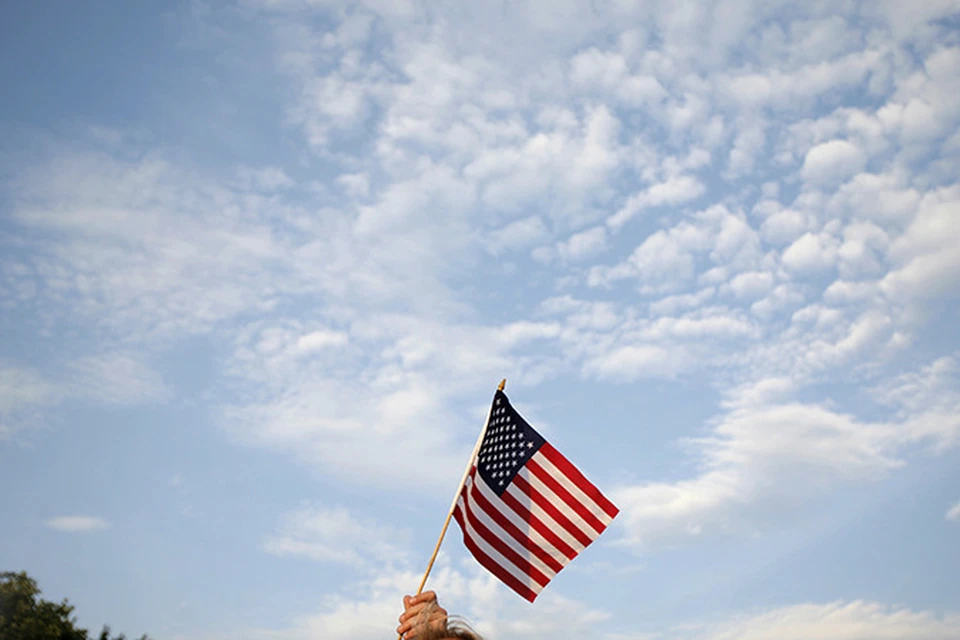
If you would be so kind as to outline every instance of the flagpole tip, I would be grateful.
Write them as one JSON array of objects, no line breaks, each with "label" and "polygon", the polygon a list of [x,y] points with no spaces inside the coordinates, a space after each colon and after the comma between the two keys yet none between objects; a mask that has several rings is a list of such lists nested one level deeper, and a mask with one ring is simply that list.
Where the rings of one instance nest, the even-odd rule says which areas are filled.
[{"label": "flagpole tip", "polygon": [[505,377],[504,379],[502,379],[498,386],[498,390],[501,391],[503,391],[505,387],[506,381]]}]

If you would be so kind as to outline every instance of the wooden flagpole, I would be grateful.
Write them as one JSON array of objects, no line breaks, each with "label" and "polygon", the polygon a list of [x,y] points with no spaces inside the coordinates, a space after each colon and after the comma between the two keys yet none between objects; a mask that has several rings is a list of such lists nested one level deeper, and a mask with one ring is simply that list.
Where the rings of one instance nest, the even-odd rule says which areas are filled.
[{"label": "wooden flagpole", "polygon": [[[493,409],[493,404],[491,401],[491,406],[484,425],[457,489],[454,495],[450,508],[439,537],[419,586],[415,595],[421,594],[435,561],[444,538],[458,501],[463,487],[477,456],[489,424]],[[506,379],[503,379],[498,386],[498,391],[503,391],[505,387]],[[398,635],[398,640],[403,636]]]}]

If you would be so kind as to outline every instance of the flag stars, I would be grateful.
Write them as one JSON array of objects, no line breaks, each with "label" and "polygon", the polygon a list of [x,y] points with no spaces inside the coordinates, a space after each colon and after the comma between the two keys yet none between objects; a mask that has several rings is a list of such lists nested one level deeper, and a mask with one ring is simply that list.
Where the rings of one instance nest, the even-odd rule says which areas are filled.
[{"label": "flag stars", "polygon": [[487,431],[479,453],[478,469],[482,472],[488,483],[499,494],[504,486],[509,485],[518,471],[523,468],[529,457],[533,455],[540,441],[539,437],[513,409],[506,397],[500,396],[492,411],[487,427]]}]

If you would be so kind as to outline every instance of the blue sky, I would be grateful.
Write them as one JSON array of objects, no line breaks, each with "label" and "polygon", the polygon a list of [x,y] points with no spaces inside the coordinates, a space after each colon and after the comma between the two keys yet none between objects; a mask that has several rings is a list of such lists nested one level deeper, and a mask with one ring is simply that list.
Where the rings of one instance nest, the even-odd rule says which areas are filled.
[{"label": "blue sky", "polygon": [[6,2],[0,9],[0,336],[0,568],[30,571],[50,598],[70,597],[83,624],[177,639],[385,638],[394,628],[401,594],[414,590],[499,378],[519,411],[617,503],[622,512],[607,533],[529,605],[485,575],[451,534],[430,583],[446,605],[498,640],[574,636],[605,639],[960,639],[960,338],[957,305],[960,288],[960,5],[955,0],[791,3],[754,0],[450,3],[404,0],[247,0],[237,3]]}]

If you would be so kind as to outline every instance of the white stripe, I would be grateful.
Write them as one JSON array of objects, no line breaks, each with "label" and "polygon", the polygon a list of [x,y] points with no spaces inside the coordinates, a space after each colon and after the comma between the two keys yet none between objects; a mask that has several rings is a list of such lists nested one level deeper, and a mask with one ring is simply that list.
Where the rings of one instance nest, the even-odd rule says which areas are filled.
[{"label": "white stripe", "polygon": [[[465,513],[463,513],[464,529],[464,533],[495,563],[500,566],[514,577],[522,584],[535,593],[539,593],[542,589],[541,585],[525,572],[509,560],[501,555],[496,549],[486,542],[472,526]],[[462,495],[457,504],[463,512],[464,511],[463,500]]]},{"label": "white stripe", "polygon": [[470,500],[470,495],[468,491],[467,496],[472,515],[497,538],[508,546],[522,558],[532,565],[550,580],[557,574],[553,570],[529,550],[527,549],[488,515],[486,511],[474,500]]},{"label": "white stripe", "polygon": [[[579,514],[555,493],[552,489],[531,473],[525,466],[517,475],[523,478],[530,484],[532,489],[540,494],[558,511],[567,519],[571,526],[578,530],[591,541],[595,539],[600,535],[581,518]],[[570,531],[558,522],[557,526],[566,531]],[[581,551],[583,546],[581,543]]]},{"label": "white stripe", "polygon": [[571,522],[571,524],[592,540],[600,535],[577,511],[574,507],[564,500],[559,494],[528,467],[524,467],[518,475],[528,481],[533,489],[542,495]]},{"label": "white stripe", "polygon": [[[558,562],[561,567],[565,566],[570,560],[566,555],[545,538],[511,508],[491,489],[487,486],[486,482],[481,479],[473,485],[473,490],[478,492],[489,502],[491,506],[497,509],[513,524],[532,540],[534,544],[541,548]],[[473,478],[468,478],[468,488]]]},{"label": "white stripe", "polygon": [[516,499],[558,536],[562,540],[570,546],[574,552],[578,554],[585,548],[583,544],[569,533],[567,529],[536,503],[513,483],[511,483],[506,492]]},{"label": "white stripe", "polygon": [[554,465],[548,458],[543,456],[539,451],[531,458],[544,469],[543,470],[553,478],[571,494],[573,498],[582,504],[605,526],[609,525],[613,518],[608,515],[595,501],[584,493],[580,487]]}]

